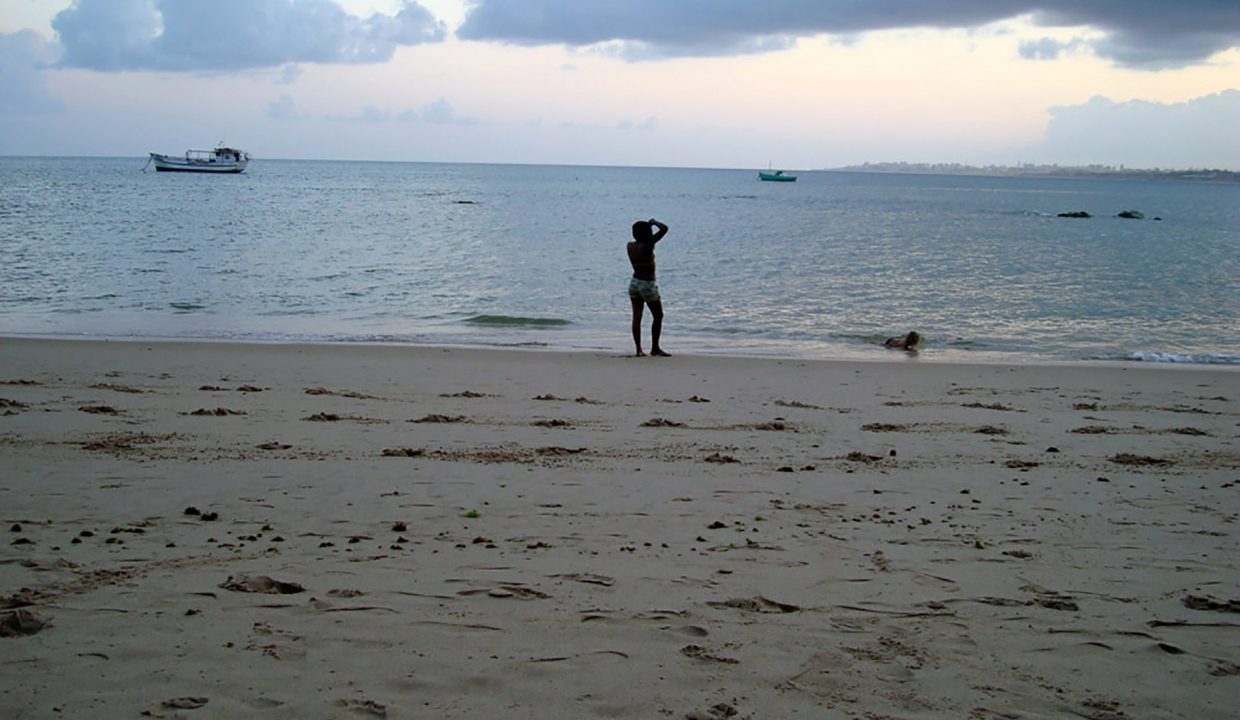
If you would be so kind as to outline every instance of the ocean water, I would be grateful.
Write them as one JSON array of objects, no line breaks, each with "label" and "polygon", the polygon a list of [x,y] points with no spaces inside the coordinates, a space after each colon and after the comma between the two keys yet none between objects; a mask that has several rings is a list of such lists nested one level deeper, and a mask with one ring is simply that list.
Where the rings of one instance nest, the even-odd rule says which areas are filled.
[{"label": "ocean water", "polygon": [[[881,339],[915,329],[924,336],[924,359],[1037,362],[1117,360],[1240,364],[1240,186],[1184,182],[963,177],[802,172],[797,183],[759,183],[756,171],[264,160],[259,157],[242,176],[143,173],[144,158],[0,158],[0,335],[132,338],[183,338],[488,345],[630,352],[626,246],[632,221],[656,217],[672,228],[656,252],[665,309],[664,346],[674,352],[822,358],[887,358]],[[1144,220],[1121,220],[1116,213],[1131,209],[1145,213]],[[1090,219],[1058,218],[1057,212],[1091,212]]]}]

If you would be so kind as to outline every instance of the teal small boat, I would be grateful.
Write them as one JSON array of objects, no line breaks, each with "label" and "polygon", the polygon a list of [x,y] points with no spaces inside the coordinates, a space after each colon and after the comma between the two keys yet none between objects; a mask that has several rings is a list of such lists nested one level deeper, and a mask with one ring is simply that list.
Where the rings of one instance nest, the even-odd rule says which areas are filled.
[{"label": "teal small boat", "polygon": [[798,176],[786,174],[781,170],[777,170],[773,172],[767,172],[759,171],[758,176],[761,181],[786,182],[795,182]]}]

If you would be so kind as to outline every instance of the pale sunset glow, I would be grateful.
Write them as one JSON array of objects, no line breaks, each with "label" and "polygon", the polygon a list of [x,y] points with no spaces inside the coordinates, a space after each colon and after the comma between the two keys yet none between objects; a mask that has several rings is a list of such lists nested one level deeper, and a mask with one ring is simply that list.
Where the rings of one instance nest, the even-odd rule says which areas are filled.
[{"label": "pale sunset glow", "polygon": [[[1102,164],[1240,169],[1240,28],[1239,11],[1225,3],[1161,4],[1163,18],[1145,28],[1108,14],[1109,4],[1024,3],[1028,12],[1007,17],[990,13],[986,3],[925,3],[917,17],[906,17],[897,3],[871,3],[866,17],[789,21],[798,2],[727,4],[712,18],[691,18],[675,3],[569,4],[558,2],[336,0],[336,14],[305,38],[262,25],[262,15],[294,18],[312,3],[296,0],[200,5],[172,0],[11,0],[0,12],[4,86],[0,88],[0,155],[132,155],[221,139],[251,148],[259,157],[721,167],[836,167],[870,161]],[[186,43],[185,33],[219,33],[224,39]]]}]

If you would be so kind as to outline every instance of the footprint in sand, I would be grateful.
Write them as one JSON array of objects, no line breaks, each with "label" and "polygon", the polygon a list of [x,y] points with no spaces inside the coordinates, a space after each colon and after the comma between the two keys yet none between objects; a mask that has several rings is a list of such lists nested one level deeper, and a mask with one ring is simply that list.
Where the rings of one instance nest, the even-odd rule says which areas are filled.
[{"label": "footprint in sand", "polygon": [[709,636],[709,631],[701,626],[691,625],[684,625],[682,626],[667,626],[662,629],[677,633],[683,635],[697,638]]},{"label": "footprint in sand", "polygon": [[916,571],[909,571],[912,573],[913,581],[917,584],[925,587],[929,587],[949,592],[955,592],[959,590],[959,585],[951,579],[922,572]]},{"label": "footprint in sand", "polygon": [[334,422],[342,420],[342,416],[332,413],[326,413],[320,412],[307,417],[303,418],[304,421],[319,422]]},{"label": "footprint in sand", "polygon": [[147,391],[130,386],[110,383],[99,383],[88,386],[93,389],[108,390],[116,392],[135,394],[142,394]]},{"label": "footprint in sand", "polygon": [[51,626],[49,619],[30,610],[21,608],[3,614],[0,618],[0,637],[18,637],[34,635]]},{"label": "footprint in sand", "polygon": [[386,706],[380,703],[370,700],[356,700],[342,699],[337,701],[337,706],[346,711],[356,716],[370,718],[385,718],[389,715]]},{"label": "footprint in sand", "polygon": [[293,594],[305,592],[305,588],[298,583],[279,581],[266,576],[243,576],[230,577],[218,586],[229,591],[269,594]]},{"label": "footprint in sand", "polygon": [[169,709],[196,709],[205,706],[209,701],[208,697],[196,696],[169,699],[162,702],[161,707]]},{"label": "footprint in sand", "polygon": [[822,409],[820,406],[804,403],[795,400],[791,401],[777,400],[772,403],[777,406],[801,409],[814,409],[818,410]]},{"label": "footprint in sand", "polygon": [[1175,464],[1172,461],[1160,458],[1139,455],[1128,453],[1120,453],[1108,458],[1109,461],[1116,464],[1132,466],[1162,466]]},{"label": "footprint in sand", "polygon": [[87,413],[94,414],[119,415],[120,411],[112,406],[104,405],[88,405],[79,407],[79,411]]},{"label": "footprint in sand", "polygon": [[681,654],[694,659],[725,664],[738,664],[739,660],[729,657],[718,655],[701,646],[694,644],[690,644],[680,649]]},{"label": "footprint in sand", "polygon": [[707,601],[708,606],[720,608],[732,608],[750,612],[767,613],[790,613],[800,611],[800,607],[795,605],[777,602],[761,596],[750,598],[731,599],[724,601]]},{"label": "footprint in sand", "polygon": [[491,397],[495,397],[493,396],[468,390],[452,393],[443,393],[438,396],[442,398],[456,398],[473,399]]},{"label": "footprint in sand", "polygon": [[523,600],[540,599],[549,599],[551,595],[538,590],[521,585],[513,584],[503,584],[492,588],[477,588],[459,591],[456,595],[466,597],[485,594],[489,597],[500,599],[519,599]]},{"label": "footprint in sand", "polygon": [[303,391],[309,395],[336,396],[354,399],[383,399],[376,396],[350,391],[332,391],[318,386],[313,388],[307,388]]},{"label": "footprint in sand", "polygon": [[907,425],[881,423],[870,423],[862,425],[861,430],[868,432],[910,432],[913,426]]},{"label": "footprint in sand", "polygon": [[471,422],[466,416],[451,416],[439,414],[429,414],[418,419],[409,421],[413,423],[432,424],[442,424],[465,423]]},{"label": "footprint in sand", "polygon": [[201,408],[188,413],[191,416],[209,416],[220,417],[240,415],[246,415],[245,411],[234,410],[222,407],[218,407],[214,409]]},{"label": "footprint in sand", "polygon": [[591,573],[568,573],[552,575],[549,577],[569,580],[589,584],[594,584],[609,587],[615,584],[615,580],[607,576]]}]

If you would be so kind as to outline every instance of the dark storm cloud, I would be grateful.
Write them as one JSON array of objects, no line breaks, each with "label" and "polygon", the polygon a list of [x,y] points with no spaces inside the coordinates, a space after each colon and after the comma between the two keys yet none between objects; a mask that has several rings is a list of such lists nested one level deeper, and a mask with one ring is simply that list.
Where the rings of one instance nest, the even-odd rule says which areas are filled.
[{"label": "dark storm cloud", "polygon": [[1154,69],[1198,63],[1219,51],[1240,45],[1240,2],[1230,0],[942,0],[623,0],[477,0],[457,34],[463,39],[507,42],[522,45],[560,44],[582,46],[611,42],[621,43],[627,56],[731,55],[766,51],[786,47],[798,37],[822,34],[841,35],[895,28],[969,28],[1030,14],[1038,24],[1050,27],[1087,26],[1105,35],[1091,46],[1097,54],[1124,66]]},{"label": "dark storm cloud", "polygon": [[1089,26],[1107,34],[1091,44],[1097,54],[1122,66],[1143,69],[1182,67],[1202,62],[1217,52],[1240,46],[1240,3],[1234,0],[1086,0],[1058,0],[1054,2],[1032,2],[1035,21],[1045,26]]},{"label": "dark storm cloud", "polygon": [[374,14],[367,18],[350,15],[332,0],[77,0],[53,19],[53,26],[65,51],[60,66],[108,71],[121,70],[212,71],[268,67],[297,62],[338,63],[374,63],[389,60],[398,46],[443,40],[445,32],[442,24],[417,2],[406,0],[395,15]]}]

